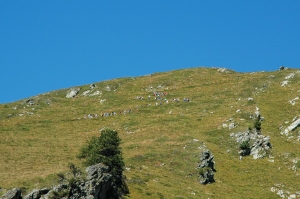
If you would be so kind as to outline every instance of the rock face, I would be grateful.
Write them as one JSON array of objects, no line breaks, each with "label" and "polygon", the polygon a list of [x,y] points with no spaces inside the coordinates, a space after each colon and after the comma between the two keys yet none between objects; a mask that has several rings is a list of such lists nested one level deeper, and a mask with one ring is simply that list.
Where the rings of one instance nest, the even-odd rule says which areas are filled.
[{"label": "rock face", "polygon": [[21,190],[17,188],[15,188],[9,191],[0,198],[2,199],[20,199],[21,197]]},{"label": "rock face", "polygon": [[36,189],[34,190],[23,198],[24,199],[39,199],[41,197],[41,193],[40,190]]},{"label": "rock face", "polygon": [[201,153],[200,158],[200,162],[198,166],[198,167],[200,170],[200,183],[202,184],[206,184],[215,182],[214,178],[215,166],[214,156],[212,154],[209,150],[205,150]]},{"label": "rock face", "polygon": [[86,168],[86,172],[87,174],[86,178],[87,180],[83,189],[85,193],[85,195],[90,196],[94,198],[107,198],[108,191],[111,184],[112,176],[111,174],[107,173],[108,169],[108,167],[102,164],[97,164]]},{"label": "rock face", "polygon": [[68,92],[66,96],[66,98],[72,98],[76,96],[80,90],[80,88],[71,88]]},{"label": "rock face", "polygon": [[43,189],[36,189],[32,191],[24,197],[22,197],[21,190],[17,188],[15,188],[9,191],[4,195],[0,199],[49,199],[53,198],[84,199],[98,199],[115,198],[119,198],[119,196],[114,197],[113,195],[117,193],[113,192],[115,184],[113,182],[113,176],[108,172],[109,168],[103,164],[100,163],[86,168],[86,178],[79,178],[75,177],[68,181],[64,181],[50,189],[45,188]]}]

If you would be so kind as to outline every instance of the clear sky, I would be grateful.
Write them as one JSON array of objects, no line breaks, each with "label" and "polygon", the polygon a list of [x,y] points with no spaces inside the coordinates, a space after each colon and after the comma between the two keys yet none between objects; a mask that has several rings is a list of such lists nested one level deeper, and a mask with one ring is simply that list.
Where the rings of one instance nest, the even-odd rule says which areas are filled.
[{"label": "clear sky", "polygon": [[34,0],[26,1],[16,0],[14,1],[0,1],[0,65],[1,69],[0,78],[0,103],[11,102],[50,91],[117,78],[138,76],[153,73],[200,66],[209,67],[225,67],[239,72],[272,71],[276,70],[282,65],[292,68],[300,68],[300,0],[218,0],[144,0],[84,1]]}]

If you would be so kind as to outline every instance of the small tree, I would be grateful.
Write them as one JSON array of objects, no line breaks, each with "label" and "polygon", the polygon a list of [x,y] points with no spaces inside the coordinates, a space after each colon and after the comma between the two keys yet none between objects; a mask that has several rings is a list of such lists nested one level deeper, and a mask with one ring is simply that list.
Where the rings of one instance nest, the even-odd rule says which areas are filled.
[{"label": "small tree", "polygon": [[100,137],[92,137],[92,138],[86,145],[81,148],[78,157],[81,159],[85,159],[84,165],[88,166],[93,165],[93,164],[102,163],[109,167],[110,173],[118,175],[122,175],[124,165],[121,148],[120,146],[121,140],[119,137],[117,132],[108,128],[103,130],[102,129]]},{"label": "small tree", "polygon": [[121,147],[120,148],[121,140],[116,131],[107,128],[102,130],[101,131],[101,135],[98,137],[92,137],[90,141],[88,141],[86,145],[81,148],[79,153],[78,158],[85,159],[84,164],[88,166],[100,163],[102,163],[109,167],[109,173],[113,175],[113,187],[110,191],[111,198],[117,198],[124,193],[129,193],[128,188],[126,183],[125,178],[122,174],[125,165],[123,161]]}]

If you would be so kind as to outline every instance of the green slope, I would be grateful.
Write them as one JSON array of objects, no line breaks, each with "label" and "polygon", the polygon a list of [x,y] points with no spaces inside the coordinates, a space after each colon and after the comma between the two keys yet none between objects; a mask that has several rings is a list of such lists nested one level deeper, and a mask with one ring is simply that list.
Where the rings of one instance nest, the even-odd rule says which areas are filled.
[{"label": "green slope", "polygon": [[[127,177],[130,191],[129,198],[280,198],[276,193],[280,189],[291,194],[300,191],[299,172],[290,168],[300,168],[300,163],[295,163],[296,158],[300,159],[300,143],[297,139],[298,130],[292,131],[293,139],[280,134],[280,127],[287,127],[295,116],[299,116],[300,100],[294,106],[288,101],[300,96],[300,73],[296,70],[291,69],[280,71],[252,73],[239,73],[232,71],[222,72],[216,68],[195,68],[162,73],[157,73],[150,76],[117,79],[96,83],[96,87],[90,93],[101,90],[102,94],[93,96],[82,96],[85,91],[90,90],[89,85],[79,86],[81,90],[73,100],[65,97],[69,89],[55,91],[33,97],[33,106],[26,103],[26,99],[12,103],[0,105],[0,155],[1,159],[0,170],[0,185],[2,192],[13,187],[21,187],[25,190],[55,184],[56,173],[66,171],[69,161],[81,166],[76,156],[80,147],[93,135],[99,135],[100,128],[107,127],[117,130],[123,142],[122,147],[126,169],[124,173]],[[274,163],[269,157],[256,160],[249,156],[240,161],[236,141],[230,137],[230,133],[244,131],[254,122],[249,116],[254,113],[256,107],[260,107],[260,112],[265,119],[262,123],[262,134],[270,136],[273,147],[271,154],[274,158]],[[203,143],[214,154],[216,164],[215,183],[204,186],[200,184],[196,168]],[[153,91],[166,93],[162,105],[153,96]],[[221,126],[232,117],[237,127],[231,130]],[[295,74],[286,86],[280,85],[291,72]],[[99,114],[95,119],[83,118],[89,114]],[[101,117],[102,113],[117,112],[113,116]],[[192,102],[183,102],[183,98],[189,98]],[[130,109],[130,113],[124,114],[124,110]],[[271,192],[272,187],[276,187],[276,192]],[[134,99],[139,96],[145,99]],[[172,101],[179,98],[179,102]]]}]

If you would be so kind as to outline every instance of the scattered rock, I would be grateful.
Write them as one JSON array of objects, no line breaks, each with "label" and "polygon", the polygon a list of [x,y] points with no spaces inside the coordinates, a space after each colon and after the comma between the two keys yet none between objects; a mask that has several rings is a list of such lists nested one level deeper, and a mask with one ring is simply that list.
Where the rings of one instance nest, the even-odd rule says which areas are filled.
[{"label": "scattered rock", "polygon": [[111,88],[107,85],[105,88],[106,91],[111,91]]},{"label": "scattered rock", "polygon": [[289,81],[288,80],[284,80],[286,81],[281,82],[281,86],[284,87],[288,85]]},{"label": "scattered rock", "polygon": [[229,125],[229,129],[232,129],[236,127],[235,123],[230,123]]},{"label": "scattered rock", "polygon": [[280,133],[283,135],[284,135],[288,136],[290,131],[292,131],[296,129],[300,124],[300,119],[298,119],[295,121],[288,127],[282,132]]},{"label": "scattered rock", "polygon": [[68,92],[66,96],[66,98],[73,98],[79,93],[80,89],[81,88],[71,88]]},{"label": "scattered rock", "polygon": [[97,86],[95,84],[91,84],[89,87],[92,89],[93,89]]},{"label": "scattered rock", "polygon": [[84,96],[88,96],[88,95],[91,91],[92,90],[89,90],[85,91],[81,94]]},{"label": "scattered rock", "polygon": [[289,103],[293,105],[297,104],[296,103],[296,100],[299,100],[299,97],[297,97],[291,100],[289,100]]},{"label": "scattered rock", "polygon": [[227,73],[229,72],[229,70],[225,68],[218,68],[217,70],[218,72]]},{"label": "scattered rock", "polygon": [[32,98],[27,100],[24,102],[28,105],[31,105],[29,106],[36,104],[34,102],[34,98],[33,100]]},{"label": "scattered rock", "polygon": [[95,91],[95,92],[89,95],[89,96],[93,96],[102,94],[102,92],[100,91]]},{"label": "scattered rock", "polygon": [[288,75],[284,78],[287,79],[285,80],[293,78],[295,75],[295,73],[292,73]]},{"label": "scattered rock", "polygon": [[100,104],[102,104],[107,100],[105,99],[101,99],[100,102]]}]

